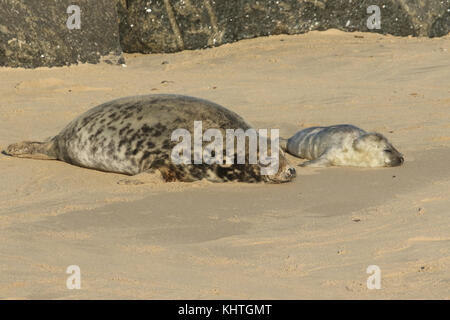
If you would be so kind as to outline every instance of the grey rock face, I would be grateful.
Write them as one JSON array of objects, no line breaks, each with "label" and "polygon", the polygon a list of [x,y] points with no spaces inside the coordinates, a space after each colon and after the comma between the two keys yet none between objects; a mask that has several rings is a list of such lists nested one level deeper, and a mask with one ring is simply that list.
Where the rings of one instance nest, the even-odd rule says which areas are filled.
[{"label": "grey rock face", "polygon": [[[50,0],[0,0],[0,66],[33,68],[45,66],[49,67],[56,66],[61,66],[79,63],[94,63],[105,62],[115,64],[124,62],[120,45],[118,29],[118,20],[115,1],[106,0],[60,0],[56,1]],[[80,19],[76,19],[76,11],[67,9],[74,4],[80,7]],[[76,26],[80,21],[79,30]]]},{"label": "grey rock face", "polygon": [[[315,30],[340,29],[346,31],[365,31],[404,36],[442,36],[450,33],[450,0],[225,0],[57,0],[0,0],[0,66],[31,68],[45,66],[61,66],[79,63],[94,63],[105,62],[113,64],[124,63],[121,46],[127,52],[156,53],[211,47],[244,39],[275,34],[297,34]],[[369,28],[368,21],[376,22],[371,17],[375,13],[367,9],[374,4],[380,9],[380,27]],[[79,27],[74,16],[75,12],[67,9],[74,4],[80,8]]]},{"label": "grey rock face", "polygon": [[[231,1],[225,0],[119,0],[120,31],[122,48],[127,52],[140,52],[145,53],[168,52],[209,47],[253,37],[277,34],[297,34],[315,30],[323,30],[334,28],[346,31],[366,31],[405,36],[445,35],[449,28],[448,9],[450,9],[450,0],[235,0]],[[369,29],[367,22],[374,12],[367,9],[374,4],[380,8],[381,29]]]},{"label": "grey rock face", "polygon": [[445,14],[434,22],[429,32],[429,36],[432,37],[438,37],[446,35],[450,32],[450,8]]}]

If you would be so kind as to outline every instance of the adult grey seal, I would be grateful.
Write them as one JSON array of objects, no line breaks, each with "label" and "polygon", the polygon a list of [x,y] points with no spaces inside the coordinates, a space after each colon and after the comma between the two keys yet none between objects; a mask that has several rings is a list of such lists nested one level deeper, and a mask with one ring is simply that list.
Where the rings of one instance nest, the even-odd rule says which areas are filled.
[{"label": "adult grey seal", "polygon": [[17,157],[37,159],[55,159],[79,166],[103,171],[135,175],[142,172],[154,172],[158,169],[165,181],[192,181],[204,179],[216,182],[234,181],[251,182],[288,182],[295,176],[295,169],[291,168],[280,149],[278,170],[272,175],[263,175],[259,164],[242,163],[229,165],[215,164],[174,164],[171,158],[171,151],[177,143],[170,138],[175,129],[183,128],[194,134],[194,121],[203,121],[203,131],[213,128],[223,132],[227,129],[241,129],[245,131],[251,127],[237,114],[215,103],[192,97],[177,95],[147,95],[123,98],[102,104],[86,112],[67,125],[59,134],[45,142],[31,142],[27,141],[10,145],[4,153]]},{"label": "adult grey seal", "polygon": [[290,138],[281,140],[281,148],[293,155],[302,158],[310,160],[300,165],[302,166],[321,167],[334,166],[379,167],[388,167],[399,166],[404,162],[404,158],[384,136],[378,133],[368,133],[361,129],[352,125],[345,124],[325,127],[311,127],[300,131]]}]

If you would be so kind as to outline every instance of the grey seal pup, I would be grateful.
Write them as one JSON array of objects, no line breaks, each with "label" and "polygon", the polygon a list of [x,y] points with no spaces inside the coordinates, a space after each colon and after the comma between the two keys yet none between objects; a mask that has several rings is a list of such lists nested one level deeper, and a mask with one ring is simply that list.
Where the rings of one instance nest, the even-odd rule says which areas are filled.
[{"label": "grey seal pup", "polygon": [[239,115],[215,103],[197,98],[179,95],[163,95],[165,94],[127,97],[102,104],[89,110],[68,124],[58,135],[43,142],[32,142],[28,141],[12,144],[3,152],[9,155],[23,158],[60,160],[74,165],[103,171],[134,175],[144,172],[154,173],[158,170],[165,181],[194,181],[204,179],[215,182],[239,181],[244,182],[269,182],[276,183],[287,182],[295,177],[295,169],[291,167],[280,149],[278,169],[273,175],[263,175],[259,164],[242,163],[224,164],[176,164],[172,162],[171,151],[178,144],[170,138],[175,129],[184,128],[194,135],[194,121],[203,121],[203,132],[212,127],[225,133],[225,129],[239,129],[246,130],[252,128]]},{"label": "grey seal pup", "polygon": [[371,167],[389,167],[400,166],[404,161],[403,155],[382,135],[378,133],[368,133],[361,129],[355,126],[346,124],[323,127],[313,127],[307,128],[298,132],[289,139],[281,139],[281,148],[292,155],[309,160],[300,165],[303,166],[317,167],[338,166]]}]

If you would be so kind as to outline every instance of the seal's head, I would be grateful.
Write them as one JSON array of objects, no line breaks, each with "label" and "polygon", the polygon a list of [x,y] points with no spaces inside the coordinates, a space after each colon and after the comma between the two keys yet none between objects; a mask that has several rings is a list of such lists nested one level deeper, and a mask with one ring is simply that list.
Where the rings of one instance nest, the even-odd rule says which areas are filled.
[{"label": "seal's head", "polygon": [[361,136],[354,141],[353,146],[354,150],[358,153],[364,158],[371,160],[367,160],[372,167],[389,167],[400,166],[404,161],[403,155],[388,141],[386,137],[378,133],[368,133]]},{"label": "seal's head", "polygon": [[275,170],[276,173],[272,174],[273,173],[269,170],[268,169],[269,174],[265,175],[264,178],[265,181],[271,183],[281,183],[288,182],[295,178],[296,176],[296,170],[289,163],[285,156],[284,152],[280,149],[279,151],[278,164],[278,170]]}]

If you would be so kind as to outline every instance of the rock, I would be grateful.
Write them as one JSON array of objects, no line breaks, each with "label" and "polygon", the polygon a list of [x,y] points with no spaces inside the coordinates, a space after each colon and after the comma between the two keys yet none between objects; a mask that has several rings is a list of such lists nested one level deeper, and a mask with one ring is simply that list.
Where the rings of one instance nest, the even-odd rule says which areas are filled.
[{"label": "rock", "polygon": [[[0,66],[31,68],[61,66],[80,63],[95,63],[104,62],[114,64],[120,64],[124,62],[120,45],[118,29],[118,19],[115,2],[108,0],[79,0],[75,1],[67,0],[61,0],[57,1],[49,0],[34,1],[30,0],[5,0],[0,2]],[[77,15],[76,7],[68,8],[74,3],[80,7],[80,14]]]},{"label": "rock", "polygon": [[[450,13],[450,0],[401,0],[400,3],[407,13],[411,18],[412,23],[414,27],[417,31],[417,36],[429,36],[433,31],[434,26],[438,20],[442,22],[442,17]],[[441,27],[441,32],[440,36],[446,35],[449,31],[450,23],[448,19],[446,23],[447,32],[443,33],[444,28]]]},{"label": "rock", "polygon": [[[119,0],[120,31],[122,48],[127,52],[155,53],[180,51],[186,49],[196,49],[215,46],[243,39],[276,34],[297,34],[315,30],[326,30],[332,28],[348,31],[376,32],[401,36],[411,36],[443,35],[448,33],[449,25],[447,11],[450,7],[450,0],[276,0],[238,0],[232,1],[210,0]],[[368,19],[374,12],[367,13],[368,7],[374,5],[379,6],[381,17],[381,29],[368,29]]]},{"label": "rock", "polygon": [[436,20],[431,27],[429,34],[430,37],[438,37],[446,35],[450,32],[450,8],[444,15]]}]

